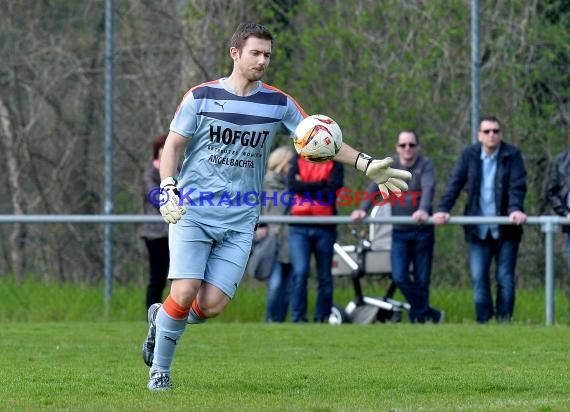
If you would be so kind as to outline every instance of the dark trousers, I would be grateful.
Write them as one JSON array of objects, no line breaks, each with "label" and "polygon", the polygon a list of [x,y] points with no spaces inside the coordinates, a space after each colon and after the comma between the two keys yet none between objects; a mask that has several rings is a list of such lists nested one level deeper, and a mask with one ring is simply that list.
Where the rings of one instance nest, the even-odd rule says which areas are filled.
[{"label": "dark trousers", "polygon": [[337,236],[336,227],[324,225],[289,225],[289,245],[291,264],[291,322],[307,322],[308,279],[310,272],[310,265],[311,255],[315,255],[318,286],[314,317],[314,322],[327,322],[331,310],[333,297],[332,264],[334,253],[334,245]]},{"label": "dark trousers", "polygon": [[[438,311],[430,307],[429,298],[429,289],[432,266],[434,245],[435,239],[433,226],[425,226],[407,230],[393,229],[392,234],[391,261],[393,281],[403,294],[410,305],[409,317],[411,323],[423,323],[429,321],[435,321],[439,316]],[[412,263],[412,275],[410,278],[410,267]]]},{"label": "dark trousers", "polygon": [[145,239],[145,243],[148,251],[149,265],[149,282],[147,287],[146,300],[147,310],[152,304],[162,302],[162,294],[165,287],[168,275],[169,265],[169,255],[168,238],[159,238],[157,239]]},{"label": "dark trousers", "polygon": [[265,320],[268,322],[284,322],[287,316],[290,298],[290,281],[291,265],[287,263],[282,263],[276,260],[271,274],[268,280],[267,289],[266,312]]},{"label": "dark trousers", "polygon": [[[478,323],[485,323],[495,316],[498,321],[511,321],[515,302],[515,271],[519,242],[514,240],[493,239],[490,235],[481,240],[475,236],[469,242],[469,262],[471,274],[471,280],[473,291],[473,297],[476,313],[476,319]],[[490,268],[493,257],[496,263],[495,279],[497,286],[495,312],[491,291]]]}]

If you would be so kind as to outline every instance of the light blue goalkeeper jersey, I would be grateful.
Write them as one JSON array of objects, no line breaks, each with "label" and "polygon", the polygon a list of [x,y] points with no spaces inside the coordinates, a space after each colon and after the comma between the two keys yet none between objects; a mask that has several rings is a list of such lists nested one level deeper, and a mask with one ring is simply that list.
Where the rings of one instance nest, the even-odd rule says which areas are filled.
[{"label": "light blue goalkeeper jersey", "polygon": [[188,212],[182,219],[189,219],[208,225],[226,228],[240,232],[252,232],[260,214],[260,209],[265,197],[273,194],[262,194],[261,190],[266,168],[266,161],[276,135],[280,133],[292,135],[299,122],[307,115],[294,99],[278,89],[260,82],[258,88],[251,94],[244,97],[236,95],[224,84],[224,78],[196,86],[186,93],[175,114],[170,126],[170,130],[190,139],[185,151],[182,165],[178,178],[178,185],[181,199]]}]

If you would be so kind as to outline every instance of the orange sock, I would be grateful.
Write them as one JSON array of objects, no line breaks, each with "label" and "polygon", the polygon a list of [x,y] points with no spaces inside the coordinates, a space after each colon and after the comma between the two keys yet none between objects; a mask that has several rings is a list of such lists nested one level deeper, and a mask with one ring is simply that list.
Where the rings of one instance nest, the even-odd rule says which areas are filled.
[{"label": "orange sock", "polygon": [[172,318],[176,320],[181,320],[186,319],[190,311],[190,308],[184,308],[181,306],[169,295],[166,299],[163,304],[163,308],[168,315]]},{"label": "orange sock", "polygon": [[202,320],[205,320],[206,318],[206,317],[199,307],[196,298],[192,303],[191,307],[192,311],[196,314],[196,316]]}]

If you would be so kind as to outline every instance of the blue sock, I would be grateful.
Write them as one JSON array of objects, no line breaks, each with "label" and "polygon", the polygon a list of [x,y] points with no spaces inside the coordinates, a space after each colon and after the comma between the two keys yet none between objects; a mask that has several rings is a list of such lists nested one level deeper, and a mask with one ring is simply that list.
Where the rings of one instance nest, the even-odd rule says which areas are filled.
[{"label": "blue sock", "polygon": [[189,324],[199,324],[203,323],[208,319],[206,318],[202,318],[195,312],[193,308],[191,308],[187,318],[186,321]]},{"label": "blue sock", "polygon": [[156,331],[154,355],[152,368],[152,372],[160,372],[169,373],[173,359],[176,346],[180,339],[186,327],[186,319],[178,320],[174,319],[167,314],[161,306],[156,317]]}]

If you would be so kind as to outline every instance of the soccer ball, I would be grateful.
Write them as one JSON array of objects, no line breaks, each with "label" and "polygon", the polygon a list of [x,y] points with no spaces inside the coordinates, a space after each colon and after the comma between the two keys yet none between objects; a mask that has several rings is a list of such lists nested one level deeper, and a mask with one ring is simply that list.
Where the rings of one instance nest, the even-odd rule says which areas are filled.
[{"label": "soccer ball", "polygon": [[296,128],[295,132],[294,145],[297,152],[300,156],[311,162],[318,163],[324,162],[333,159],[339,151],[342,144],[342,133],[340,127],[334,120],[327,116],[318,114],[309,116],[302,120]]}]

